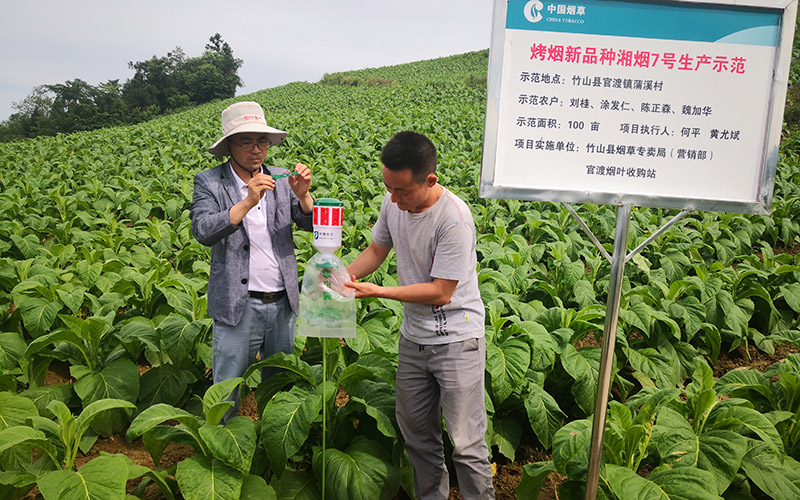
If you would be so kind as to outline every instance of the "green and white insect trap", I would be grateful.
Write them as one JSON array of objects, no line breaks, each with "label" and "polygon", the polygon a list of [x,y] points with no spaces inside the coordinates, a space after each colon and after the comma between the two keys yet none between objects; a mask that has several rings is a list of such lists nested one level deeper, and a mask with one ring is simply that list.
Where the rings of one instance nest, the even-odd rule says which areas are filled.
[{"label": "green and white insect trap", "polygon": [[310,337],[356,337],[356,304],[354,291],[343,284],[351,280],[344,265],[334,254],[341,246],[343,211],[343,205],[340,201],[330,198],[324,198],[315,201],[313,209],[313,222],[314,244],[319,252],[307,262],[301,289],[299,313],[297,322],[299,335]]}]

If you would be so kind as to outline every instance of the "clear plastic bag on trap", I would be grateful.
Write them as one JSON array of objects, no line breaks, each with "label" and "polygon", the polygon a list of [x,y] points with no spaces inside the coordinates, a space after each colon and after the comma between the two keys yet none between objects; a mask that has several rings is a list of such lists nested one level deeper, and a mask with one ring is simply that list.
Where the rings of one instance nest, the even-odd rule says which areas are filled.
[{"label": "clear plastic bag on trap", "polygon": [[344,265],[336,255],[317,253],[306,264],[300,295],[299,313],[297,321],[298,335],[310,337],[356,337],[356,303],[354,290],[343,286],[350,278]]}]

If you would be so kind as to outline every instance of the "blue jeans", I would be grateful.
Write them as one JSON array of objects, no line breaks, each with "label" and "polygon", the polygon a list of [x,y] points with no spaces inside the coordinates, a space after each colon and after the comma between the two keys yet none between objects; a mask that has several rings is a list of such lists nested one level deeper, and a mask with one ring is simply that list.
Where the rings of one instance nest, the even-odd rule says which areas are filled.
[{"label": "blue jeans", "polygon": [[485,338],[480,338],[439,345],[419,345],[400,335],[399,342],[399,363],[395,381],[397,421],[405,441],[405,447],[414,469],[415,492],[418,500],[447,500],[449,493],[449,477],[445,462],[442,437],[441,417],[443,413],[448,433],[454,445],[452,458],[463,500],[493,500],[495,496],[493,488],[488,446],[485,440],[487,421],[484,396]]},{"label": "blue jeans", "polygon": [[[286,296],[274,302],[264,303],[260,299],[250,297],[240,322],[234,326],[217,321],[213,325],[212,360],[213,380],[215,384],[223,381],[242,376],[249,366],[255,361],[258,353],[262,360],[277,352],[293,353],[296,318]],[[237,388],[231,395],[230,399],[234,401],[234,406],[227,411],[223,419],[223,423],[238,415],[239,401],[239,392]],[[262,382],[278,370],[274,368],[263,368],[261,372]]]}]

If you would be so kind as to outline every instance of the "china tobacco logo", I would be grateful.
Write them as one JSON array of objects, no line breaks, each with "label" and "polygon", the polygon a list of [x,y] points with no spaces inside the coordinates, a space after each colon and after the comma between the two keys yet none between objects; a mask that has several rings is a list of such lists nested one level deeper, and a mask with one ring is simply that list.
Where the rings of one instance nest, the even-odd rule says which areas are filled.
[{"label": "china tobacco logo", "polygon": [[531,0],[524,6],[524,14],[527,20],[532,23],[536,23],[542,20],[543,18],[541,11],[545,8],[543,4],[540,0]]}]

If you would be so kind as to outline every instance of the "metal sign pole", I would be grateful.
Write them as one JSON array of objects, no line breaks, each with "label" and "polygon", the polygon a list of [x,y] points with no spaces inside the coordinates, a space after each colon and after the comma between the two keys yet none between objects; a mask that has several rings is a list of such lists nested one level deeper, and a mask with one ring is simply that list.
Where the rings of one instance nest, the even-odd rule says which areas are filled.
[{"label": "metal sign pole", "polygon": [[600,369],[598,380],[596,403],[594,412],[589,465],[586,487],[586,500],[595,500],[599,479],[599,472],[603,447],[603,440],[613,364],[614,350],[619,314],[623,278],[626,259],[628,234],[632,205],[623,205],[618,208],[614,246],[603,339]]}]

